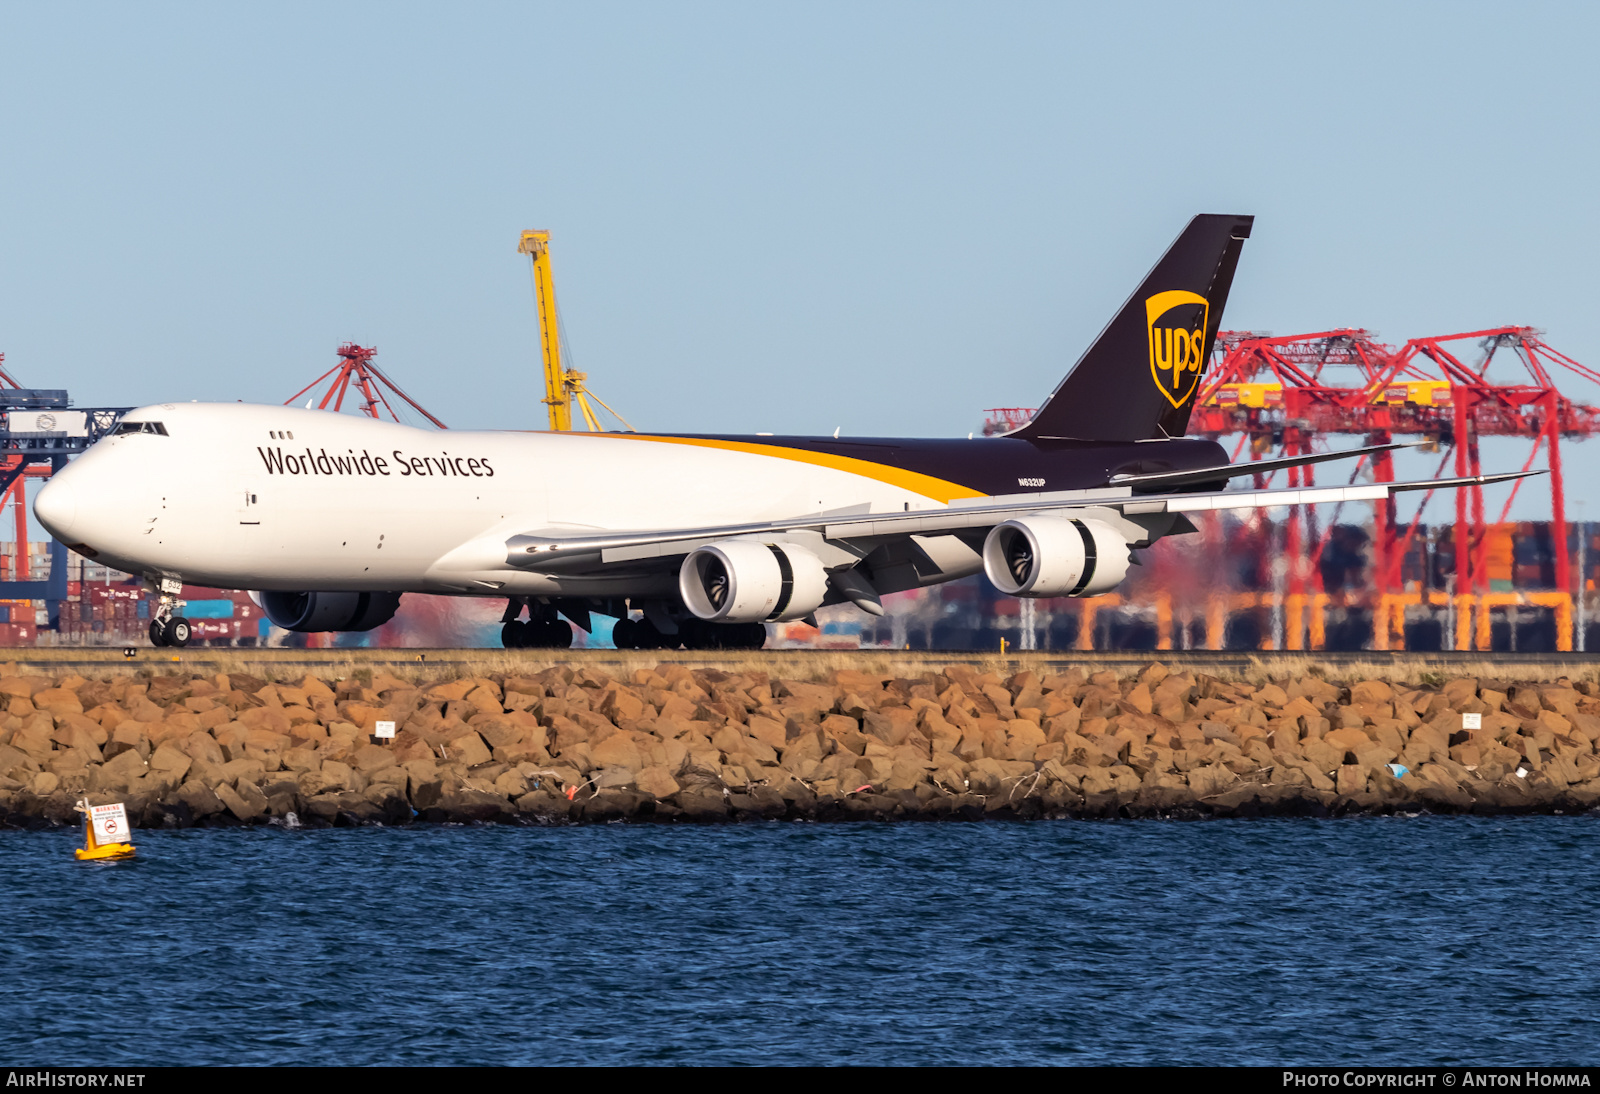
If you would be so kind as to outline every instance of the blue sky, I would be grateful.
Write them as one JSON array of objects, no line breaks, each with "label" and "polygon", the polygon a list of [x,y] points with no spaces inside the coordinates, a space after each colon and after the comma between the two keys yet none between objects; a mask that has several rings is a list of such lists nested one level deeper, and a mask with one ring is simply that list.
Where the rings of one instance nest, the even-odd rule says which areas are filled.
[{"label": "blue sky", "polygon": [[[1203,210],[1257,215],[1224,325],[1280,332],[1364,325],[1389,341],[1511,322],[1538,325],[1555,348],[1600,367],[1595,319],[1597,8],[1578,4],[567,4],[0,5],[0,351],[24,383],[69,387],[80,406],[190,399],[280,402],[332,364],[338,342],[360,340],[421,402],[454,427],[539,428],[544,422],[529,274],[514,244],[522,228],[550,228],[558,289],[576,362],[602,396],[644,429],[960,436],[977,427],[983,407],[1033,404],[1048,392],[1190,215]],[[1600,519],[1594,444],[1568,447],[1572,492]],[[1517,515],[1541,516],[1541,491],[1525,489]]]}]

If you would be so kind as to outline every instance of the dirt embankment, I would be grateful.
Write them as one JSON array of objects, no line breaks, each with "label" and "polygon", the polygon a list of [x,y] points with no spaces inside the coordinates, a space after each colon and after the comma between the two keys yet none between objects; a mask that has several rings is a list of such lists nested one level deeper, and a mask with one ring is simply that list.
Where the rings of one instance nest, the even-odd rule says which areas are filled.
[{"label": "dirt embankment", "polygon": [[[985,673],[957,664],[910,679],[838,669],[813,682],[660,663],[615,680],[592,668],[418,682],[359,670],[350,679],[272,683],[250,675],[0,676],[0,824],[72,823],[74,800],[126,801],[137,825],[320,824],[787,818],[1290,815],[1397,812],[1582,812],[1600,804],[1600,689],[1595,684],[1456,678],[1411,685],[1307,676],[1251,683],[1176,672],[1154,662],[1139,672]],[[398,724],[392,743],[370,740],[379,720]],[[1481,715],[1481,728],[1463,729],[1463,714]]]}]

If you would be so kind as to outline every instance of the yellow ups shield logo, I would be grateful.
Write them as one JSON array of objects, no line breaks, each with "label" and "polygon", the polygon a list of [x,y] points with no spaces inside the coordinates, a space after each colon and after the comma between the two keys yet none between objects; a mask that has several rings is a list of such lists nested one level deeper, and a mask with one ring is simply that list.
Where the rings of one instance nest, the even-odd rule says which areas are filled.
[{"label": "yellow ups shield logo", "polygon": [[1193,394],[1201,375],[1209,315],[1208,300],[1195,293],[1179,289],[1156,294],[1145,301],[1151,372],[1156,385],[1176,409]]}]

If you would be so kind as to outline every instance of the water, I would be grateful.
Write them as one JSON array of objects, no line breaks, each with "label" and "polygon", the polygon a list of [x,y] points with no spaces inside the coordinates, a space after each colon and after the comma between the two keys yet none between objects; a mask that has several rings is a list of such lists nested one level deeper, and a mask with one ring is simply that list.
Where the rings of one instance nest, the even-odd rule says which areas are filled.
[{"label": "water", "polygon": [[1303,820],[485,828],[197,830],[141,833],[136,862],[75,863],[76,832],[0,832],[0,874],[6,923],[0,957],[9,989],[0,1000],[0,1057],[13,1064],[486,1063],[1039,1063],[1592,1064],[1600,1055],[1596,913],[1600,908],[1600,822],[1584,817]]}]

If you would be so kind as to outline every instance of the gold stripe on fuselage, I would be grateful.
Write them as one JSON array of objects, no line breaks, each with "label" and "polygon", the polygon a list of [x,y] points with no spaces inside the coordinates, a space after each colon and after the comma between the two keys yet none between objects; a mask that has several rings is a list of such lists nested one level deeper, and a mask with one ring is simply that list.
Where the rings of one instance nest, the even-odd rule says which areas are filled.
[{"label": "gold stripe on fuselage", "polygon": [[933,500],[946,504],[954,499],[984,497],[988,495],[956,483],[890,465],[850,457],[771,444],[716,439],[621,433],[574,432],[562,435],[595,437],[675,444],[742,452],[822,466],[903,488]]}]

